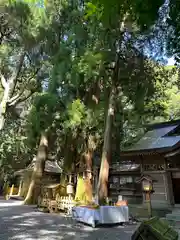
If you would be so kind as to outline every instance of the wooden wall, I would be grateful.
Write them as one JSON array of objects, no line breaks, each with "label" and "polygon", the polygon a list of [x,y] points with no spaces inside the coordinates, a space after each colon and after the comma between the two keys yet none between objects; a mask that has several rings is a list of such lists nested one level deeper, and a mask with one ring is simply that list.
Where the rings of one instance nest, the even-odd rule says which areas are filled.
[{"label": "wooden wall", "polygon": [[[21,195],[23,197],[25,197],[28,191],[31,180],[32,173],[31,171],[29,172],[25,172],[22,178],[23,180]],[[46,171],[43,177],[42,182],[43,186],[44,184],[53,183],[51,182],[56,183],[60,183],[60,174],[46,173]]]},{"label": "wooden wall", "polygon": [[156,205],[160,204],[167,205],[169,204],[168,188],[167,181],[167,176],[165,171],[160,171],[156,172],[144,172],[144,173],[149,175],[155,180],[154,184],[153,182],[154,192],[151,197],[152,205]]},{"label": "wooden wall", "polygon": [[[153,180],[155,180],[153,184],[154,189],[154,193],[151,196],[152,206],[166,206],[172,204],[172,193],[170,190],[170,181],[169,174],[166,170],[166,165],[165,160],[163,156],[156,154],[158,155],[148,156],[144,157],[142,161],[143,162],[142,167],[142,172],[144,175],[148,175],[152,177]],[[148,165],[149,163],[149,167]]]},{"label": "wooden wall", "polygon": [[138,171],[133,172],[129,171],[122,172],[120,171],[110,171],[109,182],[109,194],[111,198],[115,201],[117,201],[118,197],[118,195],[121,195],[125,201],[126,200],[132,204],[142,204],[142,200],[143,200],[142,196],[141,185],[137,183],[136,184],[136,180],[140,178],[140,172]]},{"label": "wooden wall", "polygon": [[[151,177],[155,180],[154,185],[154,191],[155,191],[152,195],[151,200],[152,198],[152,206],[158,206],[163,207],[168,206],[172,206],[175,204],[174,199],[173,187],[172,182],[172,176],[173,176],[180,179],[180,162],[179,164],[180,155],[173,157],[168,158],[170,159],[165,159],[165,157],[161,154],[156,153],[156,154],[143,155],[135,156],[135,158],[131,157],[136,163],[140,163],[141,165],[141,172],[140,174],[152,176]],[[174,168],[169,168],[168,166],[168,162],[172,163]],[[143,195],[143,203],[145,203],[145,199]],[[177,163],[176,166],[175,165],[174,167],[175,163]],[[179,175],[177,176],[174,175]]]}]

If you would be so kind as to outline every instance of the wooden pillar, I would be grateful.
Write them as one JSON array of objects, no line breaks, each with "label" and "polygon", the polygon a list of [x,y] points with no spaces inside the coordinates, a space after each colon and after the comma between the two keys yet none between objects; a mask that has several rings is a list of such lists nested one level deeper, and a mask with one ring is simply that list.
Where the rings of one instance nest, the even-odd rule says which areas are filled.
[{"label": "wooden pillar", "polygon": [[167,189],[167,200],[169,205],[174,205],[174,199],[173,188],[172,181],[171,172],[167,171],[166,172],[166,178],[165,178]]},{"label": "wooden pillar", "polygon": [[21,179],[20,182],[18,192],[18,196],[21,196],[21,193],[23,181]]},{"label": "wooden pillar", "polygon": [[[144,165],[143,167],[144,163],[144,160],[142,154],[140,157],[140,173],[143,174],[144,172]],[[142,204],[144,205],[146,203],[146,199],[145,194],[142,194]],[[142,189],[142,186],[141,187]]]},{"label": "wooden pillar", "polygon": [[13,195],[14,185],[14,183],[11,187],[10,192],[10,196]]},{"label": "wooden pillar", "polygon": [[148,217],[151,218],[152,216],[152,211],[151,198],[151,193],[150,192],[146,192],[145,194],[145,198],[147,206],[148,212]]},{"label": "wooden pillar", "polygon": [[95,187],[95,191],[97,194],[97,190],[98,178],[99,174],[97,173],[99,173],[98,168],[95,168],[95,179],[94,183]]},{"label": "wooden pillar", "polygon": [[169,205],[174,205],[174,196],[173,191],[172,176],[172,172],[168,171],[168,163],[167,158],[164,158],[165,163],[166,179],[165,178],[167,189],[167,200]]},{"label": "wooden pillar", "polygon": [[142,175],[144,171],[144,159],[142,155],[140,155],[140,171]]}]

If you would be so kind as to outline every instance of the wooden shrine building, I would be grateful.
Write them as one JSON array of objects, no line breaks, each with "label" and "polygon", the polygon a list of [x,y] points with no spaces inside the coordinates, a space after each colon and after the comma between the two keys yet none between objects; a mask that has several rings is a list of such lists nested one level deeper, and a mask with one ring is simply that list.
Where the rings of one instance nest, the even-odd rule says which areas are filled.
[{"label": "wooden shrine building", "polygon": [[[58,161],[53,161],[47,160],[45,165],[45,169],[43,177],[43,182],[42,180],[43,185],[50,184],[59,184],[60,182],[60,177],[62,173],[62,169],[57,162]],[[27,193],[31,180],[31,178],[35,163],[36,159],[35,157],[30,164],[25,168],[15,172],[15,177],[19,179],[19,182],[21,182],[21,186],[22,190],[21,192],[21,196],[25,197]]]},{"label": "wooden shrine building", "polygon": [[[161,206],[171,206],[180,204],[180,120],[175,121],[160,123],[148,126],[146,134],[135,144],[131,147],[121,152],[121,161],[127,161],[133,164],[139,164],[140,168],[140,174],[149,175],[155,180],[154,185],[154,191],[155,191],[152,195],[152,205]],[[144,200],[143,194],[140,195],[139,186],[137,187],[134,182],[134,192],[132,196],[138,195],[140,200],[143,204]],[[134,176],[133,174],[130,175]]]},{"label": "wooden shrine building", "polygon": [[112,164],[111,168],[110,168],[108,184],[109,186],[109,195],[111,199],[115,202],[117,201],[119,195],[123,196],[123,199],[128,200],[129,203],[134,204],[132,203],[138,204],[142,203],[142,197],[141,184],[136,183],[136,180],[140,178],[141,174],[140,168],[140,164],[136,164],[131,161],[127,162],[124,162]]}]

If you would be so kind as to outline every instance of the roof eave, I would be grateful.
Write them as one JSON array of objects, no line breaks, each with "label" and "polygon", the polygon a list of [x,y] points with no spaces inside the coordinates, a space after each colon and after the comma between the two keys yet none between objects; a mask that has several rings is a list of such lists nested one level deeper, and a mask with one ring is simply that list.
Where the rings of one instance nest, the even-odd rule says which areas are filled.
[{"label": "roof eave", "polygon": [[173,148],[171,147],[163,147],[165,148],[160,148],[148,149],[138,150],[126,151],[122,151],[120,154],[120,156],[134,156],[143,155],[158,154],[166,153],[167,152],[173,150]]},{"label": "roof eave", "polygon": [[176,119],[178,120],[172,120],[168,122],[163,122],[151,124],[144,125],[146,126],[143,126],[147,128],[145,129],[149,129],[147,130],[161,127],[164,127],[176,125],[180,125],[180,119]]},{"label": "roof eave", "polygon": [[159,148],[149,149],[137,150],[131,151],[129,150],[120,152],[120,156],[123,157],[131,157],[136,156],[149,155],[162,154],[166,154],[172,151],[174,151],[180,149],[180,142],[179,142],[174,145],[170,147]]}]

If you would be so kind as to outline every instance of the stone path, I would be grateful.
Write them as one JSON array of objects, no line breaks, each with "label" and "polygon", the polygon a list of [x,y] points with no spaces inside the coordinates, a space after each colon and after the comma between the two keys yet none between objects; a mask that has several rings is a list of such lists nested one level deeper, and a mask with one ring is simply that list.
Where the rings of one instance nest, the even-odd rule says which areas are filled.
[{"label": "stone path", "polygon": [[132,234],[137,226],[128,226],[122,227],[122,226],[107,228],[99,228],[93,229],[90,227],[76,222],[70,218],[61,216],[56,214],[51,214],[38,212],[37,209],[30,206],[21,206],[21,201],[16,201],[8,200],[10,201],[0,200],[0,240],[20,240],[24,239],[29,240],[33,240],[37,239],[42,240],[82,240],[80,239],[89,240],[130,240]]}]

